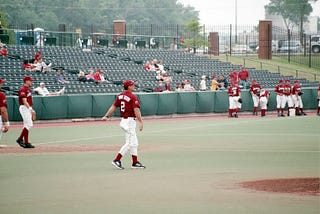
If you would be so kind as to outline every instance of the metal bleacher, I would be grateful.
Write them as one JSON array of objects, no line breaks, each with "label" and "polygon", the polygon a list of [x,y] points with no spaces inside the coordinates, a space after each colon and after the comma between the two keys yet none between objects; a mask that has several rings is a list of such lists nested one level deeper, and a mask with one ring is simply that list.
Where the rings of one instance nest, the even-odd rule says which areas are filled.
[{"label": "metal bleacher", "polygon": [[[85,51],[78,48],[70,47],[55,47],[53,46],[38,48],[34,46],[22,46],[8,45],[8,52],[12,57],[0,57],[0,76],[8,81],[3,86],[7,89],[7,94],[15,94],[22,84],[22,80],[25,75],[31,75],[35,80],[33,85],[38,86],[40,82],[45,82],[49,91],[57,91],[63,87],[55,82],[55,72],[39,73],[22,70],[22,64],[24,59],[32,59],[36,52],[41,51],[44,53],[44,61],[47,63],[52,63],[53,68],[61,68],[63,72],[64,78],[71,82],[65,86],[67,94],[102,93],[119,93],[122,89],[121,82],[126,79],[132,79],[138,83],[137,92],[149,92],[157,86],[156,74],[152,72],[148,72],[144,70],[143,65],[146,61],[155,59],[162,60],[168,73],[172,78],[171,88],[187,79],[191,81],[192,85],[197,89],[201,80],[201,76],[204,75],[208,76],[207,86],[210,87],[212,75],[224,75],[228,78],[230,71],[235,67],[239,68],[241,65],[234,65],[230,63],[199,56],[181,51],[146,49],[137,49],[133,50],[113,48],[97,48],[90,51]],[[258,70],[254,68],[248,68],[251,79],[257,79],[261,86],[267,88],[274,88],[280,79],[295,79],[291,76],[285,76],[264,70]],[[109,81],[100,85],[93,82],[79,82],[77,74],[82,69],[86,74],[89,69],[102,69],[105,73],[105,78]],[[319,82],[311,82],[302,78],[298,78],[304,87],[313,86],[317,86]]]}]

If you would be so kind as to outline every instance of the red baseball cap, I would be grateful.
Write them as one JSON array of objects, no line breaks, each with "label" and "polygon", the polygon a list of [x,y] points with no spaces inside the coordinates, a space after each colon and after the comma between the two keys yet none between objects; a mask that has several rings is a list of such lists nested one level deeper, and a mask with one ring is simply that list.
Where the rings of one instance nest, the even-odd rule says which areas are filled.
[{"label": "red baseball cap", "polygon": [[24,82],[29,81],[33,81],[33,78],[29,76],[25,76],[23,79]]},{"label": "red baseball cap", "polygon": [[126,87],[130,86],[135,85],[135,82],[131,80],[126,80],[123,82],[123,86]]},{"label": "red baseball cap", "polygon": [[279,83],[282,83],[284,81],[281,79],[280,78]]},{"label": "red baseball cap", "polygon": [[257,80],[256,79],[252,79],[252,82],[256,82]]},{"label": "red baseball cap", "polygon": [[290,80],[288,79],[284,82],[290,82]]},{"label": "red baseball cap", "polygon": [[298,80],[294,80],[294,83],[299,83],[299,81]]},{"label": "red baseball cap", "polygon": [[1,78],[0,79],[0,83],[5,83],[7,81]]}]

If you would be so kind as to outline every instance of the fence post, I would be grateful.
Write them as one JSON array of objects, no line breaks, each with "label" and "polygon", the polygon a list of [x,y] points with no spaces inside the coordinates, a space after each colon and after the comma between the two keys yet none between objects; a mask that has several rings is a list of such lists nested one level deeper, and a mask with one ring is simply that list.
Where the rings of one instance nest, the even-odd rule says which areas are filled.
[{"label": "fence post", "polygon": [[230,33],[229,41],[229,45],[230,55],[232,55],[232,24],[230,24],[230,31],[229,35]]},{"label": "fence post", "polygon": [[290,63],[290,51],[291,47],[290,42],[291,38],[290,37],[290,29],[288,29],[288,63]]},{"label": "fence post", "polygon": [[260,68],[262,71],[262,62],[260,62]]},{"label": "fence post", "polygon": [[278,64],[278,72],[280,75],[280,66]]},{"label": "fence post", "polygon": [[298,70],[296,70],[296,78],[298,78]]},{"label": "fence post", "polygon": [[309,67],[310,69],[312,64],[310,63],[312,63],[311,58],[311,35],[309,35],[309,58],[308,56],[309,60]]},{"label": "fence post", "polygon": [[314,74],[314,81],[316,81],[317,76],[318,75]]},{"label": "fence post", "polygon": [[243,66],[246,66],[245,57],[243,60]]}]

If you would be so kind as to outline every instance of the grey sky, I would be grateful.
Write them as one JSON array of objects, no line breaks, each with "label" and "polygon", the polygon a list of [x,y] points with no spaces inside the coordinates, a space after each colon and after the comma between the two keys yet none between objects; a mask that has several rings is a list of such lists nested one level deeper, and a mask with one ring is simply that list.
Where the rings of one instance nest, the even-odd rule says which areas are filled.
[{"label": "grey sky", "polygon": [[[264,10],[264,5],[269,4],[270,0],[179,0],[181,3],[195,7],[195,9],[199,11],[200,17],[200,23],[207,25],[216,25],[235,24],[235,2],[237,1],[237,25],[254,25],[258,24],[259,20],[263,20],[265,15]],[[313,4],[314,11],[312,15],[320,16],[320,0],[315,4]]]}]

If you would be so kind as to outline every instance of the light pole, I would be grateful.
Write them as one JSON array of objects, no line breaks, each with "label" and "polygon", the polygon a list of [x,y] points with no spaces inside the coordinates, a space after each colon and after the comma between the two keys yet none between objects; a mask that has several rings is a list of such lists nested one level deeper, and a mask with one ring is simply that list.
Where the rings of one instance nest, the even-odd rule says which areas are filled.
[{"label": "light pole", "polygon": [[235,42],[237,45],[237,0],[235,0]]}]

